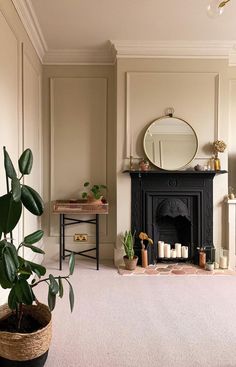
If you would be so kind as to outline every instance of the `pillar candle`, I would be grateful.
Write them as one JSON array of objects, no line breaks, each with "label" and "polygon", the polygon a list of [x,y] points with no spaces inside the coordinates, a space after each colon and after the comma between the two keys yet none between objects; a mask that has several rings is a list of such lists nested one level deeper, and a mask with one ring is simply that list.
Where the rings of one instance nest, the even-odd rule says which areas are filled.
[{"label": "pillar candle", "polygon": [[163,258],[164,256],[164,242],[162,241],[158,241],[158,256],[159,258]]},{"label": "pillar candle", "polygon": [[176,257],[179,258],[181,257],[181,244],[179,243],[175,243]]},{"label": "pillar candle", "polygon": [[219,264],[220,268],[225,269],[227,268],[227,257],[225,256],[220,256],[220,263]]},{"label": "pillar candle", "polygon": [[170,252],[171,248],[170,244],[166,244],[165,242],[164,247],[164,257],[166,258],[170,258],[171,253]]},{"label": "pillar candle", "polygon": [[183,258],[188,258],[188,247],[186,246],[182,246],[181,249],[181,254]]},{"label": "pillar candle", "polygon": [[176,249],[171,249],[171,258],[176,258]]}]

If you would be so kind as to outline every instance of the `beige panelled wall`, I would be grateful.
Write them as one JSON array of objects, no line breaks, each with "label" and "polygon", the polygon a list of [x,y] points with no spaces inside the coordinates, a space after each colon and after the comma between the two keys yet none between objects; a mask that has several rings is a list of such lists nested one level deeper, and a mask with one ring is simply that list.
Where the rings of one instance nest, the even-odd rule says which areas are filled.
[{"label": "beige panelled wall", "polygon": [[[84,182],[88,181],[94,184],[105,184],[108,188],[106,195],[110,207],[108,216],[100,216],[100,258],[112,258],[115,239],[115,186],[116,182],[115,175],[115,151],[116,147],[115,134],[114,97],[114,68],[110,66],[45,66],[43,82],[44,116],[44,194],[47,210],[44,219],[44,225],[47,230],[47,243],[51,245],[47,247],[47,255],[58,259],[59,227],[59,216],[52,213],[52,201],[59,199],[76,199],[81,198]],[[95,226],[87,224],[80,224],[66,228],[66,243],[69,249],[89,249],[95,242]],[[88,233],[88,243],[75,243],[72,236],[76,233]],[[79,216],[82,220],[90,217],[84,217]]]},{"label": "beige panelled wall", "polygon": [[[41,189],[41,163],[40,159],[41,155],[41,72],[42,74],[41,64],[34,50],[11,2],[7,0],[1,0],[0,5],[0,46],[1,50],[0,65],[0,102],[1,102],[0,115],[0,195],[6,194],[5,179],[5,173],[3,167],[3,156],[2,147],[5,145],[17,169],[18,166],[17,161],[19,156],[25,147],[29,147],[33,150],[34,156],[34,168],[29,182],[40,191]],[[18,228],[13,235],[16,240],[32,232],[40,226],[38,219],[33,219],[25,213]],[[8,293],[0,290],[0,303],[5,302]],[[33,258],[32,252],[24,254],[29,258]]]},{"label": "beige panelled wall", "polygon": [[[211,155],[210,143],[217,139],[224,140],[228,145],[229,119],[229,90],[230,82],[232,98],[235,91],[235,84],[231,83],[229,76],[228,60],[176,59],[118,59],[116,67],[117,71],[117,236],[117,243],[115,251],[115,263],[121,262],[123,252],[120,248],[119,234],[130,228],[130,206],[131,196],[129,175],[122,173],[125,158],[130,155],[140,157],[145,156],[142,145],[142,141],[145,129],[154,119],[163,116],[167,107],[173,107],[175,111],[174,116],[184,119],[193,127],[197,134],[199,142],[199,146],[196,158],[192,165],[201,164],[206,164]],[[224,199],[228,191],[228,174],[216,176],[214,180],[214,244],[218,247],[223,244],[227,246]],[[228,170],[228,151],[220,155],[223,170]]]}]

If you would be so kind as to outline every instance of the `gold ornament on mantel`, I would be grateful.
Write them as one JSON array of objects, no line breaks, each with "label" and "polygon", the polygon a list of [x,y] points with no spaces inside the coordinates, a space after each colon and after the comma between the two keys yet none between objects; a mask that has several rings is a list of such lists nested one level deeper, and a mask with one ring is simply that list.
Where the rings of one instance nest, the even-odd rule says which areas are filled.
[{"label": "gold ornament on mantel", "polygon": [[214,161],[214,167],[215,171],[219,171],[221,168],[220,159],[218,157],[218,153],[223,153],[225,150],[227,146],[225,142],[221,140],[217,140],[213,142]]}]

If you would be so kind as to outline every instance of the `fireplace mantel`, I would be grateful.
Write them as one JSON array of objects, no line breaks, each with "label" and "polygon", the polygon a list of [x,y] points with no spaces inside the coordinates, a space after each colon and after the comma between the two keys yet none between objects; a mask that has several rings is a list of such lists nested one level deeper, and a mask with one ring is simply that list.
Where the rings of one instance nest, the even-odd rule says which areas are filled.
[{"label": "fireplace mantel", "polygon": [[153,261],[156,254],[156,246],[158,240],[163,240],[160,237],[161,230],[157,220],[158,214],[158,207],[161,202],[169,199],[170,203],[175,202],[182,201],[189,211],[190,222],[189,231],[189,247],[191,255],[191,260],[196,261],[196,247],[203,246],[213,247],[213,180],[215,175],[227,173],[227,171],[195,171],[191,170],[179,171],[168,171],[160,170],[138,171],[124,171],[130,174],[131,178],[131,230],[136,233],[135,246],[135,251],[138,256],[140,255],[140,242],[138,236],[139,232],[146,232],[154,241],[154,253],[149,253],[149,262]]}]

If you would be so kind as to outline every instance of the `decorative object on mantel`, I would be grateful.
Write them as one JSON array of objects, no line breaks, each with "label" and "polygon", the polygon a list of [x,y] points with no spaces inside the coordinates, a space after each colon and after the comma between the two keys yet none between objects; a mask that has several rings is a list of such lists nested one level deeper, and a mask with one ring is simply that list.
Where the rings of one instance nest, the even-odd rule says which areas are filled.
[{"label": "decorative object on mantel", "polygon": [[150,238],[149,238],[147,234],[143,232],[140,232],[139,237],[141,241],[141,245],[142,247],[141,251],[142,261],[142,267],[146,268],[148,265],[148,249],[149,245],[153,245],[153,240]]},{"label": "decorative object on mantel", "polygon": [[227,249],[223,248],[220,249],[219,268],[220,267],[222,269],[227,269],[228,267],[228,263],[229,251]]},{"label": "decorative object on mantel", "polygon": [[142,159],[139,164],[139,167],[141,171],[148,171],[150,168],[150,164],[148,160],[144,159]]},{"label": "decorative object on mantel", "polygon": [[200,268],[205,268],[206,264],[206,255],[205,248],[203,247],[197,248],[199,251],[199,264]]},{"label": "decorative object on mantel", "polygon": [[215,171],[220,171],[221,169],[220,159],[218,158],[218,154],[219,152],[222,153],[224,152],[227,146],[225,142],[221,140],[217,140],[213,142],[213,146],[214,160],[214,167]]},{"label": "decorative object on mantel", "polygon": [[88,182],[85,182],[83,186],[89,190],[88,192],[83,192],[82,194],[82,198],[85,199],[86,199],[91,202],[98,202],[96,203],[106,202],[106,201],[103,195],[103,190],[108,188],[107,187],[107,186],[103,184],[96,184],[92,185]]},{"label": "decorative object on mantel", "polygon": [[229,191],[228,195],[228,199],[230,200],[234,200],[235,199],[234,188],[230,186],[229,185],[229,190],[227,191]]},{"label": "decorative object on mantel", "polygon": [[134,240],[135,232],[132,236],[132,234],[130,230],[126,230],[122,240],[122,243],[124,247],[125,253],[126,255],[122,258],[124,259],[125,267],[128,270],[133,270],[136,268],[137,264],[138,258],[134,253]]}]

